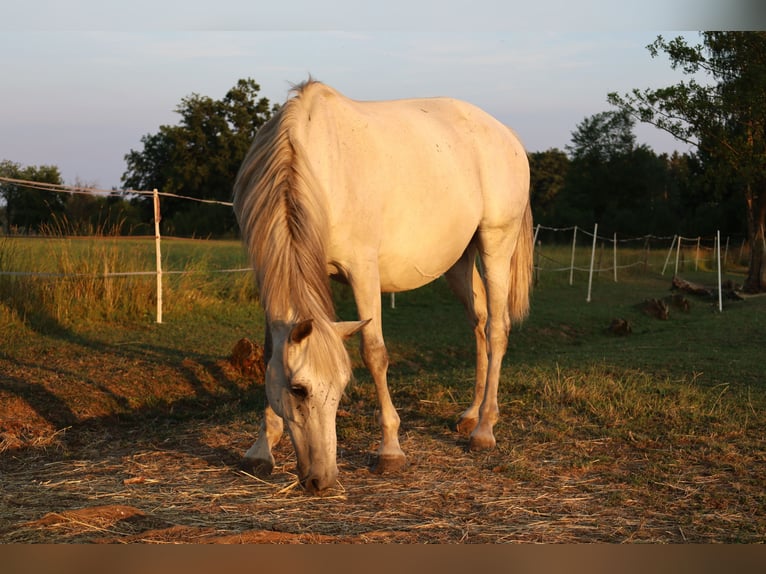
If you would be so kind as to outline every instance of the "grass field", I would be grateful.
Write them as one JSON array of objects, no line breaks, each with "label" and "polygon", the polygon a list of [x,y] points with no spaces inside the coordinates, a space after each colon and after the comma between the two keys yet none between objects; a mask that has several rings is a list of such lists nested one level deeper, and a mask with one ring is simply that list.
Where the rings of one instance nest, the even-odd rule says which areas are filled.
[{"label": "grass field", "polygon": [[[384,295],[384,329],[391,358],[390,377],[393,399],[402,417],[402,444],[410,463],[402,473],[380,477],[367,472],[379,439],[374,388],[351,343],[355,375],[338,418],[339,487],[327,497],[308,497],[295,485],[295,459],[287,436],[277,448],[275,474],[265,482],[238,471],[237,461],[256,436],[265,394],[261,382],[236,371],[227,359],[240,337],[261,341],[264,324],[246,274],[214,274],[209,270],[243,266],[242,250],[236,242],[165,241],[166,269],[190,267],[198,273],[167,278],[165,323],[154,324],[154,277],[85,280],[0,277],[0,541],[9,542],[145,541],[150,542],[761,542],[766,541],[766,383],[761,352],[766,341],[766,297],[727,302],[720,314],[711,301],[692,298],[689,313],[671,308],[667,322],[643,314],[640,303],[669,295],[671,275],[631,268],[614,283],[610,271],[595,276],[591,303],[586,303],[587,275],[549,272],[540,273],[529,320],[512,334],[500,389],[501,419],[496,428],[498,447],[490,453],[470,454],[451,427],[470,399],[474,345],[461,309],[441,280],[416,292],[397,294],[395,310]],[[62,238],[59,253],[47,242],[9,244],[1,238],[0,270],[53,270],[153,269],[152,242],[112,240],[93,246]],[[346,287],[334,287],[340,317],[355,318],[351,296]],[[606,330],[613,318],[629,320],[632,334],[616,337]],[[714,273],[683,271],[683,278],[713,284]],[[568,260],[566,248],[546,256]],[[110,288],[113,304],[102,301]],[[77,263],[84,252],[91,263]]]}]

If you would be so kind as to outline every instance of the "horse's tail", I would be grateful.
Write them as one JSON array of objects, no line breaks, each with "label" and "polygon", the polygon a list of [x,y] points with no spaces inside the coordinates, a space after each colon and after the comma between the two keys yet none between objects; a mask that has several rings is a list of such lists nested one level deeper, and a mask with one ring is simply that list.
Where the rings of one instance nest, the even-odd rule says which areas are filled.
[{"label": "horse's tail", "polygon": [[533,229],[533,221],[530,202],[528,202],[525,210],[514,253],[511,260],[510,284],[508,298],[508,308],[511,320],[516,323],[523,321],[529,313],[530,295],[533,277],[534,248]]}]

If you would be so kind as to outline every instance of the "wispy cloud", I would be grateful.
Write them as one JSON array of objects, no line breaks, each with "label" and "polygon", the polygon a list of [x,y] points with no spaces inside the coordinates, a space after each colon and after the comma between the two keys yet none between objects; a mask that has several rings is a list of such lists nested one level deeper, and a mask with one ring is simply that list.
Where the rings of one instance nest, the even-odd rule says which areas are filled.
[{"label": "wispy cloud", "polygon": [[[398,53],[400,58],[421,64],[443,65],[514,69],[528,72],[547,71],[582,68],[589,65],[589,46],[585,45],[575,46],[556,41],[544,41],[542,34],[472,34],[463,38],[457,37],[447,39],[443,35],[430,37],[412,37]],[[524,40],[519,41],[520,35]]]}]

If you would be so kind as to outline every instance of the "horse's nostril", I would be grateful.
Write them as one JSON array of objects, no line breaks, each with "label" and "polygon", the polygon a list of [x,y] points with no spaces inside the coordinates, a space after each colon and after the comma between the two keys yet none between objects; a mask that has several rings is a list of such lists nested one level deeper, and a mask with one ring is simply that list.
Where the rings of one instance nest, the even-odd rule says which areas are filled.
[{"label": "horse's nostril", "polygon": [[331,489],[336,482],[336,477],[324,477],[320,475],[305,478],[300,481],[301,485],[308,494],[321,495],[329,489]]},{"label": "horse's nostril", "polygon": [[323,488],[321,482],[318,478],[314,477],[315,478],[308,478],[303,481],[303,486],[306,491],[312,494],[316,494],[320,492]]}]

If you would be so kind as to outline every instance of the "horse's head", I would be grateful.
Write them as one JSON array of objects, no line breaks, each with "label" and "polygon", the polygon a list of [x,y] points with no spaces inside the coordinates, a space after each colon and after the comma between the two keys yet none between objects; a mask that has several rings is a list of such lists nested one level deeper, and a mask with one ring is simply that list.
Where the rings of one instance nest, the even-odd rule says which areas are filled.
[{"label": "horse's head", "polygon": [[350,359],[342,341],[360,330],[368,321],[334,323],[309,319],[295,323],[273,322],[271,326],[272,353],[267,366],[265,380],[267,396],[270,406],[284,421],[296,452],[299,479],[302,486],[311,493],[318,493],[334,485],[338,474],[336,459],[336,415],[339,402],[351,375]]}]

